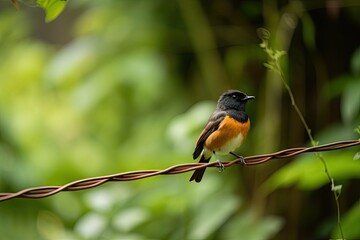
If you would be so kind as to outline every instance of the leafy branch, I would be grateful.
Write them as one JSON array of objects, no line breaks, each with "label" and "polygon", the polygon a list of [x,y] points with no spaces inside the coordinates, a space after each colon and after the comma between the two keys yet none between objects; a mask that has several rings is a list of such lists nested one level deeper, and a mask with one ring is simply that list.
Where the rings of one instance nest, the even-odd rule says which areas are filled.
[{"label": "leafy branch", "polygon": [[[50,22],[57,18],[63,11],[67,3],[67,0],[36,0],[36,5],[44,10],[46,15],[45,20],[46,22]],[[13,5],[16,9],[19,9],[19,0],[11,0],[11,1]]]},{"label": "leafy branch", "polygon": [[[266,29],[260,27],[257,31],[259,37],[262,41],[259,46],[264,50],[267,55],[269,59],[264,65],[265,67],[279,75],[282,82],[289,95],[292,105],[306,130],[312,146],[316,146],[320,143],[314,140],[312,135],[311,130],[308,125],[296,102],[292,91],[287,81],[280,63],[280,58],[286,54],[286,52],[274,49],[269,46],[270,32]],[[331,191],[333,192],[337,210],[337,222],[340,232],[342,239],[345,239],[344,236],[341,223],[341,215],[339,201],[338,201],[341,191],[342,185],[336,185],[332,176],[329,170],[326,162],[321,153],[315,153],[316,158],[320,160],[324,167],[325,172],[331,185]],[[360,128],[356,130],[360,132]]]}]

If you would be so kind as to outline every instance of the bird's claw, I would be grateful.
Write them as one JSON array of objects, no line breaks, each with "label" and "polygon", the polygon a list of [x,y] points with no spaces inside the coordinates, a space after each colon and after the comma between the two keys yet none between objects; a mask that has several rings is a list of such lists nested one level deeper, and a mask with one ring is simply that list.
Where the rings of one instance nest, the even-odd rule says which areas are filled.
[{"label": "bird's claw", "polygon": [[217,167],[219,172],[223,172],[225,169],[225,167],[220,160],[216,160],[216,162],[220,165]]},{"label": "bird's claw", "polygon": [[239,162],[241,166],[247,166],[246,162],[244,158],[245,157],[239,156],[240,162]]},{"label": "bird's claw", "polygon": [[247,165],[245,160],[244,157],[243,157],[232,152],[229,153],[231,154],[241,160],[240,161],[239,163],[243,166],[246,166]]}]

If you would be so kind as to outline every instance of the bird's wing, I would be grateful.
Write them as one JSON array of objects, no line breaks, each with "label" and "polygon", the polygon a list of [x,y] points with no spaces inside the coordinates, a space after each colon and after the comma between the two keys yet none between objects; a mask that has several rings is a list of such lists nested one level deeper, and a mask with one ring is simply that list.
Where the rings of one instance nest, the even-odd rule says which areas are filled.
[{"label": "bird's wing", "polygon": [[226,116],[226,112],[224,111],[215,111],[211,117],[210,117],[208,122],[204,129],[200,135],[195,148],[193,155],[193,159],[195,159],[200,155],[202,151],[206,140],[213,132],[217,130],[220,124],[225,117]]}]

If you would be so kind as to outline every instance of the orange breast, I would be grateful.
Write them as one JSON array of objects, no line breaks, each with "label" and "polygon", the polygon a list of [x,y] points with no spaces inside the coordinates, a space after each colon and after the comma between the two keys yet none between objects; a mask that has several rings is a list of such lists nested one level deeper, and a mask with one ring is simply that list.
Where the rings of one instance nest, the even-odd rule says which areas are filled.
[{"label": "orange breast", "polygon": [[240,146],[242,142],[246,139],[248,131],[250,127],[250,121],[248,117],[248,122],[242,123],[228,116],[226,116],[220,125],[218,129],[209,136],[205,142],[204,146],[211,151],[229,153],[227,152],[233,151]]}]

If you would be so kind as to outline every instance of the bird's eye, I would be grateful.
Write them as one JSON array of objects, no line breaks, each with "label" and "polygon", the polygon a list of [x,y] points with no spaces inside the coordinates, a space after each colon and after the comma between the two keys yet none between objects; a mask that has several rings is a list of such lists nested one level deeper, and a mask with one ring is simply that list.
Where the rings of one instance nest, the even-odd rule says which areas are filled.
[{"label": "bird's eye", "polygon": [[234,94],[233,93],[232,98],[236,99],[237,97],[238,96]]}]

